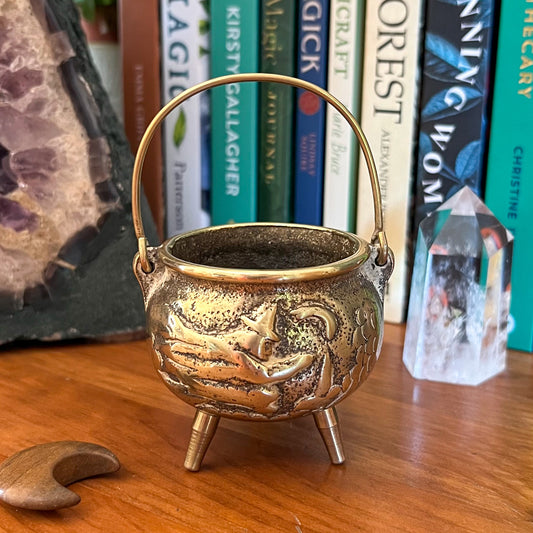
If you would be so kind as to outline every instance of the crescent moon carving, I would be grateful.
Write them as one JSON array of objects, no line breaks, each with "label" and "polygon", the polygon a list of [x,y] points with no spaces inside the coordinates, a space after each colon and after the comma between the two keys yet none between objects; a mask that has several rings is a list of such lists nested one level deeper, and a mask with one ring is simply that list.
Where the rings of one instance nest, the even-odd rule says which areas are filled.
[{"label": "crescent moon carving", "polygon": [[120,468],[120,463],[114,454],[104,447],[90,443],[74,441],[61,441],[37,445],[23,450],[10,457],[0,465],[0,500],[17,507],[35,510],[53,510],[73,506],[80,502],[80,496],[63,486],[89,477],[114,472]]}]

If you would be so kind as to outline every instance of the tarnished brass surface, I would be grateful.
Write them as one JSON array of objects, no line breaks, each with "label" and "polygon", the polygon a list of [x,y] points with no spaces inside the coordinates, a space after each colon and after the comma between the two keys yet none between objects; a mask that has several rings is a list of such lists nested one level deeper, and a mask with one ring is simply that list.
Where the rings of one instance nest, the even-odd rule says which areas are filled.
[{"label": "tarnished brass surface", "polygon": [[[368,377],[379,355],[383,331],[383,291],[393,269],[393,258],[386,241],[377,173],[369,146],[357,122],[341,103],[321,88],[294,78],[265,74],[244,74],[215,78],[181,93],[158,113],[148,128],[140,144],[133,172],[133,220],[140,247],[133,266],[143,293],[155,367],[167,387],[179,397],[198,409],[184,467],[198,471],[221,416],[252,420],[281,420],[312,413],[334,465],[343,463],[344,455],[334,405],[354,390]],[[172,237],[158,247],[149,247],[145,238],[140,210],[140,177],[145,154],[155,129],[168,113],[188,98],[211,87],[243,81],[276,81],[309,90],[332,104],[348,121],[360,142],[368,166],[374,199],[375,228],[370,243],[358,236],[332,229],[304,225],[267,223],[239,224],[207,228]]]},{"label": "tarnished brass surface", "polygon": [[347,272],[364,263],[368,259],[370,249],[368,243],[354,235],[332,229],[313,226],[277,223],[255,223],[251,224],[236,224],[206,228],[173,237],[161,245],[161,259],[166,265],[183,273],[199,278],[223,281],[234,281],[237,274],[240,282],[282,282],[321,279]]},{"label": "tarnished brass surface", "polygon": [[[209,228],[182,235],[179,240],[171,239],[160,248],[148,248],[152,272],[145,274],[137,254],[135,271],[144,292],[149,333],[152,339],[154,362],[165,383],[176,395],[205,412],[247,419],[283,419],[330,407],[356,388],[365,379],[375,364],[382,338],[382,297],[384,284],[392,268],[391,262],[382,268],[375,263],[378,252],[375,246],[338,231],[297,225],[243,225],[224,228],[233,238],[211,240],[218,228]],[[168,265],[167,253],[174,253],[178,264],[190,267],[184,271]],[[234,266],[235,261],[245,268]]]},{"label": "tarnished brass surface", "polygon": [[329,453],[331,462],[334,464],[341,464],[345,461],[344,449],[342,443],[338,422],[338,418],[334,408],[328,408],[328,409],[316,411],[313,413],[316,425],[319,431]]},{"label": "tarnished brass surface", "polygon": [[197,410],[193,425],[190,439],[190,443],[185,460],[184,465],[187,469],[194,472],[199,470],[204,456],[215,433],[220,419],[219,416],[206,413],[200,410]]}]

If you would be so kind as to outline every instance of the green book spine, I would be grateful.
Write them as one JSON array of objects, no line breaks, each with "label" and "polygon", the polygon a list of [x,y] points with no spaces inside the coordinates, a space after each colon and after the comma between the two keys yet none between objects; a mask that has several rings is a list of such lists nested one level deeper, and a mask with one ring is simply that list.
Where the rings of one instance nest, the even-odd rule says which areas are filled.
[{"label": "green book spine", "polygon": [[[293,163],[292,145],[293,129],[293,88],[276,83],[263,83],[260,88],[260,120],[258,180],[258,217],[260,221],[289,222],[292,217],[292,185]],[[297,3],[293,0],[261,0],[261,36],[260,67],[262,72],[294,76],[295,72],[296,10]]]},{"label": "green book spine", "polygon": [[[257,83],[228,84],[212,90],[212,167],[211,206],[212,224],[216,225],[237,222],[255,222],[257,218],[257,178],[258,87]],[[258,31],[259,27],[259,0],[217,0],[211,3],[211,14],[213,23],[211,27],[211,76],[215,77],[223,75],[258,71],[259,53]]]},{"label": "green book spine", "polygon": [[533,285],[531,281],[531,265],[533,261],[533,253],[530,242],[533,225],[533,138],[531,131],[533,120],[533,52],[531,46],[533,35],[533,2],[526,0],[502,0],[496,64],[491,128],[486,183],[485,200],[488,207],[514,236],[511,282],[511,328],[514,321],[514,329],[509,333],[508,344],[510,348],[529,351],[533,351]]}]

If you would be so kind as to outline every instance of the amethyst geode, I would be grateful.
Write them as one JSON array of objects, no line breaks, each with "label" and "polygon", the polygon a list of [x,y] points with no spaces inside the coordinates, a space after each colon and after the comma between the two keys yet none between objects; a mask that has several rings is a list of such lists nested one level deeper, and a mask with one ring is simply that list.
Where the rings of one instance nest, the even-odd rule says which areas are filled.
[{"label": "amethyst geode", "polygon": [[114,114],[89,57],[77,10],[71,0],[0,0],[0,344],[16,339],[56,339],[78,337],[104,337],[143,330],[144,312],[130,265],[136,246],[131,223],[129,187],[133,160],[123,131]]}]

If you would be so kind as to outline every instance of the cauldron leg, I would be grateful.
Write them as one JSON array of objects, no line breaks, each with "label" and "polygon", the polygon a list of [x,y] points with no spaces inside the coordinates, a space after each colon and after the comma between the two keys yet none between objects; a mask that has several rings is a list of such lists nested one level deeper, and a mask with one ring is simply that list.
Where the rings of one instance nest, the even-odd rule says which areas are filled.
[{"label": "cauldron leg", "polygon": [[332,463],[335,464],[342,464],[345,459],[344,451],[339,428],[337,414],[335,408],[333,407],[326,409],[313,412],[315,422],[327,449]]},{"label": "cauldron leg", "polygon": [[220,418],[219,416],[207,413],[197,409],[193,424],[187,452],[184,464],[185,468],[194,472],[199,470],[205,454],[216,431]]}]

